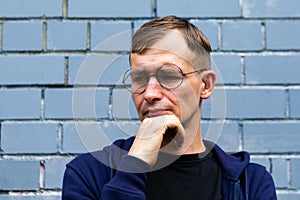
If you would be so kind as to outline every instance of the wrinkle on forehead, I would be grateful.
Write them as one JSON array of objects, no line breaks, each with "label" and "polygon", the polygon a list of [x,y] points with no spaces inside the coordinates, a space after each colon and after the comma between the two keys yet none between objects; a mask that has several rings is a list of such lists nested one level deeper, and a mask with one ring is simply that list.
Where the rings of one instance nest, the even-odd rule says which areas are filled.
[{"label": "wrinkle on forehead", "polygon": [[193,61],[195,57],[195,55],[188,47],[185,40],[180,32],[176,30],[172,30],[167,34],[160,40],[155,43],[150,47],[151,51],[151,54],[170,54],[170,53],[182,58],[193,65],[194,65]]}]

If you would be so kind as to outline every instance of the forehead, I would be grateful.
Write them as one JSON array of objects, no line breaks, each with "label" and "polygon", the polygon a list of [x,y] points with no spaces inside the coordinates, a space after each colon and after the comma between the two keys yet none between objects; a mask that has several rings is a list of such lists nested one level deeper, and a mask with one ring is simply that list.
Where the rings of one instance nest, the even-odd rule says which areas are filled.
[{"label": "forehead", "polygon": [[138,66],[157,65],[167,63],[173,63],[179,66],[190,64],[191,66],[190,60],[192,62],[193,54],[189,48],[188,48],[184,39],[179,31],[171,31],[162,38],[162,39],[155,43],[148,49],[142,54],[131,54],[131,58],[130,61],[133,68]]}]

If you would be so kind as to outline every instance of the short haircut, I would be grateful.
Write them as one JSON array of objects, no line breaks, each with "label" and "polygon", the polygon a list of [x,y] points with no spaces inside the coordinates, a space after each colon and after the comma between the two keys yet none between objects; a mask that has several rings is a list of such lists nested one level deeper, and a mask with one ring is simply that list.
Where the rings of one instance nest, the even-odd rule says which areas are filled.
[{"label": "short haircut", "polygon": [[177,30],[181,33],[183,37],[186,42],[187,46],[195,56],[192,62],[195,68],[203,68],[210,69],[210,57],[211,47],[209,41],[205,35],[194,25],[185,19],[174,16],[167,16],[160,18],[155,18],[142,25],[135,33],[132,39],[131,54],[142,54],[146,52],[153,44],[157,42],[161,39],[172,30]]}]

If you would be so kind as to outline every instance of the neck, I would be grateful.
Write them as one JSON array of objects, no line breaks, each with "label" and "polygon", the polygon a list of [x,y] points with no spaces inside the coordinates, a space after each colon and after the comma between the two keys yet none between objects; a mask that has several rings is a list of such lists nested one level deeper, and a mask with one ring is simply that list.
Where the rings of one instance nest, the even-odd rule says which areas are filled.
[{"label": "neck", "polygon": [[185,130],[186,140],[186,149],[184,152],[184,154],[191,154],[204,152],[206,149],[206,148],[203,142],[201,126],[201,103],[200,105],[200,109],[195,112],[193,116],[183,125]]},{"label": "neck", "polygon": [[200,125],[200,122],[196,132],[195,133],[195,128],[193,132],[186,130],[186,137],[188,138],[187,143],[188,147],[184,153],[185,154],[192,154],[204,152],[206,149],[206,148],[203,142],[202,133]]}]

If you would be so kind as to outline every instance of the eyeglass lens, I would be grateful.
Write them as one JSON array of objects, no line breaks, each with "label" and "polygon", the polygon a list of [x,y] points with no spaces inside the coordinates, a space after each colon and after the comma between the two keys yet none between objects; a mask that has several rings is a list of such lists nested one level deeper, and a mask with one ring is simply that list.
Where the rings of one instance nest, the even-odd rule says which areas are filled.
[{"label": "eyeglass lens", "polygon": [[127,74],[125,74],[123,81],[126,87],[130,87],[132,93],[142,93],[145,89],[149,81],[151,76],[155,76],[160,85],[166,88],[172,89],[177,87],[182,83],[183,77],[182,70],[181,72],[180,68],[175,65],[171,64],[164,64],[158,69],[154,75],[151,75],[147,72],[143,70],[137,69],[129,70]]}]

